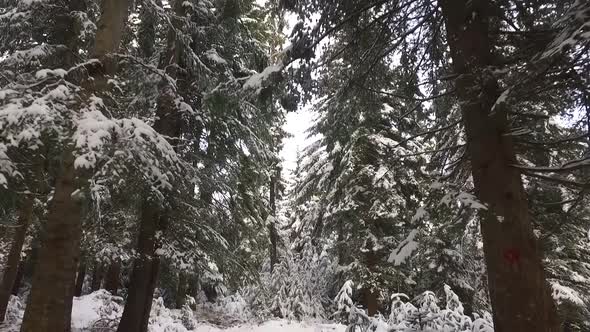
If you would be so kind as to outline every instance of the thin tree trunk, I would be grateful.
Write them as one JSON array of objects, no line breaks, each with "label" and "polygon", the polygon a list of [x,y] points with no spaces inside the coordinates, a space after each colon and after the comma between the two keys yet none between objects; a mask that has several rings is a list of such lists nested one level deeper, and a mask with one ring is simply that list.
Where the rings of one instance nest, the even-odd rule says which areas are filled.
[{"label": "thin tree trunk", "polygon": [[86,273],[86,265],[84,260],[81,260],[79,264],[76,280],[76,283],[74,296],[79,297],[82,295],[82,290]]},{"label": "thin tree trunk", "polygon": [[100,289],[101,289],[101,287],[104,275],[104,266],[101,264],[97,262],[94,267],[93,270],[92,278],[91,283],[91,292],[94,292]]},{"label": "thin tree trunk", "polygon": [[181,272],[180,272],[178,276],[178,283],[176,295],[176,307],[177,309],[181,309],[184,305],[186,301],[187,288],[188,286],[187,277],[185,273]]},{"label": "thin tree trunk", "polygon": [[536,331],[559,331],[559,320],[541,262],[541,254],[533,233],[527,201],[519,170],[510,166],[516,163],[515,153],[511,136],[505,134],[508,130],[507,111],[505,105],[498,105],[492,110],[500,94],[498,82],[487,69],[493,62],[488,30],[487,1],[449,0],[440,0],[455,72],[460,75],[456,82],[468,143],[468,152],[471,162],[473,180],[477,197],[489,207],[481,213],[481,224],[488,275],[488,281],[494,319],[495,332]]},{"label": "thin tree trunk", "polygon": [[110,263],[106,274],[105,279],[104,288],[108,291],[113,295],[117,295],[117,293],[120,283],[121,264],[120,261],[115,261]]},{"label": "thin tree trunk", "polygon": [[0,322],[4,321],[4,319],[8,303],[13,289],[18,276],[19,269],[21,266],[21,260],[20,258],[26,235],[27,230],[32,218],[33,212],[33,206],[34,200],[33,196],[29,195],[23,198],[22,206],[19,207],[19,215],[16,228],[15,228],[12,242],[9,253],[7,258],[5,270],[3,272],[2,284],[0,286]]},{"label": "thin tree trunk", "polygon": [[34,273],[31,291],[21,327],[21,332],[55,331],[70,331],[72,299],[74,294],[74,283],[78,257],[81,234],[81,225],[80,220],[81,208],[78,200],[72,196],[76,188],[75,179],[74,160],[71,151],[65,151],[62,160],[62,164],[60,173],[56,180],[55,190],[47,218],[46,233]]},{"label": "thin tree trunk", "polygon": [[11,294],[17,296],[21,286],[24,275],[25,270],[26,260],[21,260],[19,264],[16,278],[13,285],[12,291]]},{"label": "thin tree trunk", "polygon": [[119,332],[142,332],[147,331],[147,325],[151,308],[152,299],[157,277],[157,273],[159,266],[159,258],[155,256],[156,242],[155,234],[158,229],[158,225],[160,214],[159,208],[156,203],[144,199],[141,210],[140,231],[137,245],[139,257],[134,260],[133,266],[127,298],[121,320],[117,330]]},{"label": "thin tree trunk", "polygon": [[188,288],[187,292],[191,297],[196,298],[200,289],[199,280],[198,282],[198,277],[194,276],[190,276],[188,282]]},{"label": "thin tree trunk", "polygon": [[277,252],[277,244],[278,234],[276,228],[276,200],[277,174],[272,174],[270,181],[270,195],[269,199],[271,214],[272,219],[270,221],[268,225],[270,242],[270,246],[269,250],[270,254],[270,272],[272,273],[275,265],[278,261]]}]

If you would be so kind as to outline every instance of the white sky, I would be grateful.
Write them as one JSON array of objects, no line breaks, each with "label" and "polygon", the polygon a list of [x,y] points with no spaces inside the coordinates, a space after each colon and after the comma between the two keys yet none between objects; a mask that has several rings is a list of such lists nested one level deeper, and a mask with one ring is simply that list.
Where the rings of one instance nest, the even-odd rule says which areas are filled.
[{"label": "white sky", "polygon": [[306,130],[311,126],[313,118],[313,114],[309,107],[302,107],[296,112],[289,112],[286,117],[286,122],[283,129],[292,135],[292,137],[288,137],[283,140],[283,148],[280,155],[283,160],[283,168],[285,171],[284,176],[290,178],[290,172],[294,170],[297,160],[297,150],[302,151],[309,144],[309,140],[305,139],[307,138]]},{"label": "white sky", "polygon": [[[283,139],[283,148],[279,155],[283,161],[283,176],[291,180],[292,172],[295,168],[297,161],[297,151],[303,152],[304,148],[311,142],[307,138],[307,129],[311,126],[314,115],[309,106],[300,106],[296,112],[288,112],[286,118],[286,122],[283,129],[292,136]],[[286,19],[286,25],[283,30],[283,32],[287,37],[291,32],[292,28],[298,20],[294,14],[287,14]],[[263,6],[268,0],[255,0],[258,4]],[[284,48],[288,46],[289,42],[287,40],[284,46]]]}]

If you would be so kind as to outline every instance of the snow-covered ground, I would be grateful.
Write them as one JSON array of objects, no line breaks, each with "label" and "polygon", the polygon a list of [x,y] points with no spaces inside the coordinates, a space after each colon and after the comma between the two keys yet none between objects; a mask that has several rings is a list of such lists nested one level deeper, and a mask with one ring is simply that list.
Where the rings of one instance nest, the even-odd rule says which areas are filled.
[{"label": "snow-covered ground", "polygon": [[336,324],[327,324],[285,321],[286,320],[271,320],[258,325],[240,325],[226,329],[222,329],[208,325],[200,325],[194,330],[197,332],[243,332],[273,332],[277,331],[284,332],[344,332],[346,328],[344,325]]},{"label": "snow-covered ground", "polygon": [[[216,312],[204,312],[202,307],[197,311],[188,310],[188,306],[183,310],[173,310],[165,308],[161,299],[156,299],[153,304],[150,319],[149,332],[186,332],[190,331],[199,332],[272,332],[276,331],[287,332],[344,332],[346,328],[344,325],[318,322],[300,322],[284,320],[271,320],[264,322],[254,322],[238,317],[223,317],[224,327],[208,321]],[[123,311],[123,302],[122,298],[110,295],[107,291],[99,290],[99,291],[73,299],[72,322],[73,332],[98,331],[115,331],[117,323]],[[6,321],[0,325],[0,332],[18,332],[24,311],[23,300],[13,296],[10,303]]]}]

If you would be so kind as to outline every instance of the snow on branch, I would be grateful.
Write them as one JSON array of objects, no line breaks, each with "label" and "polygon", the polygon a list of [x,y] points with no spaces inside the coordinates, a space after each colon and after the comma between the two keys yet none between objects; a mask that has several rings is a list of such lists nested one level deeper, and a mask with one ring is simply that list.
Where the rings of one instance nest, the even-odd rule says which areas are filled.
[{"label": "snow on branch", "polygon": [[415,241],[416,234],[417,236],[419,230],[415,229],[410,232],[410,233],[406,239],[401,242],[398,246],[390,255],[387,261],[391,263],[393,262],[395,266],[398,266],[405,262],[418,247],[419,243]]}]

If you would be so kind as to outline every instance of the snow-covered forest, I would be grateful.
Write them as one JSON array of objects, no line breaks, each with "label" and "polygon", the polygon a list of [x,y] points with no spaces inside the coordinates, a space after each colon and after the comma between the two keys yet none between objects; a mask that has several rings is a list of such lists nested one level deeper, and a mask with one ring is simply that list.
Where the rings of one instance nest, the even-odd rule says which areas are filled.
[{"label": "snow-covered forest", "polygon": [[[0,332],[116,331],[121,332],[356,331],[557,332],[590,330],[590,0],[0,0]],[[291,168],[283,157],[292,125],[289,115],[305,109],[310,125],[299,147],[286,152],[297,157]]]}]

